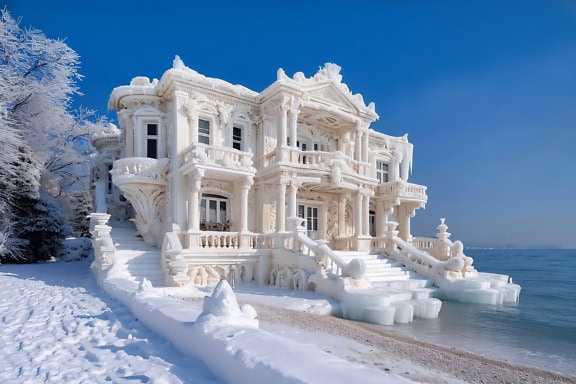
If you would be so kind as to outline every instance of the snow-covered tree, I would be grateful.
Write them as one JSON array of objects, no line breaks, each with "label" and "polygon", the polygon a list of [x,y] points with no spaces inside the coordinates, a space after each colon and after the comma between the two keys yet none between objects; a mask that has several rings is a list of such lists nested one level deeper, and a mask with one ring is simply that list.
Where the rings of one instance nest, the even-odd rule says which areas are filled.
[{"label": "snow-covered tree", "polygon": [[[26,252],[30,251],[35,246],[39,246],[50,254],[53,246],[36,241],[35,235],[24,235],[26,226],[41,227],[40,222],[49,219],[42,215],[62,216],[57,206],[45,196],[37,194],[40,188],[38,174],[42,174],[41,183],[54,196],[64,196],[88,186],[86,181],[89,175],[88,154],[91,150],[88,138],[90,131],[104,122],[95,118],[94,112],[84,109],[70,112],[72,97],[80,94],[77,83],[80,79],[78,54],[63,41],[48,38],[38,29],[21,27],[19,21],[13,18],[6,8],[0,11],[0,115],[0,153],[0,212],[0,231],[3,235],[0,241],[0,257],[10,244],[19,244],[8,253],[13,254],[22,248],[22,243],[15,240],[14,235],[28,242]],[[66,231],[65,223],[55,219],[51,224],[58,226],[53,230],[60,234],[47,237],[54,240]],[[12,160],[24,158],[29,169],[24,169]],[[26,233],[47,233],[43,230],[32,230]],[[34,221],[29,215],[38,215],[41,219]],[[23,184],[30,188],[17,188]]]}]

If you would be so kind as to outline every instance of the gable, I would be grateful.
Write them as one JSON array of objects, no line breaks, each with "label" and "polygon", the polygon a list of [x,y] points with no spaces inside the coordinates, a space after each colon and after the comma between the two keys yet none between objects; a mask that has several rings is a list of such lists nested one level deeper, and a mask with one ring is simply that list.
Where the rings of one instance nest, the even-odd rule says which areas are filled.
[{"label": "gable", "polygon": [[351,99],[352,96],[347,93],[349,92],[344,93],[340,88],[340,87],[331,82],[326,85],[305,91],[304,97],[312,101],[316,101],[328,105],[335,105],[342,109],[352,112],[356,111],[360,108]]}]

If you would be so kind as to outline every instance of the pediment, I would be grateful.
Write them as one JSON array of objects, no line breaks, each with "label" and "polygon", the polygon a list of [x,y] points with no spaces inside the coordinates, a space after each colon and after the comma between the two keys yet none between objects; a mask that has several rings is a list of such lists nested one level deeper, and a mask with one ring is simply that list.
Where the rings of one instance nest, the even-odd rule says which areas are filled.
[{"label": "pediment", "polygon": [[343,109],[351,111],[356,111],[363,106],[357,104],[352,98],[353,96],[341,89],[339,86],[331,82],[320,87],[317,87],[307,90],[304,97],[308,97],[310,101],[315,101],[329,105],[335,105]]}]

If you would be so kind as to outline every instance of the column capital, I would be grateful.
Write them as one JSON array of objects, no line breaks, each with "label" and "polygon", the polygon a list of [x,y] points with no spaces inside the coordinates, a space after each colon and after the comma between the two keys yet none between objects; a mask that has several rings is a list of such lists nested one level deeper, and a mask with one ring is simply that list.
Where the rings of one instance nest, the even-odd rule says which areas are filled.
[{"label": "column capital", "polygon": [[247,176],[241,180],[240,183],[241,187],[244,189],[249,189],[254,183],[254,181],[252,176]]},{"label": "column capital", "polygon": [[201,180],[203,177],[204,179],[205,171],[206,170],[202,169],[196,168],[191,174],[192,178],[195,180]]}]

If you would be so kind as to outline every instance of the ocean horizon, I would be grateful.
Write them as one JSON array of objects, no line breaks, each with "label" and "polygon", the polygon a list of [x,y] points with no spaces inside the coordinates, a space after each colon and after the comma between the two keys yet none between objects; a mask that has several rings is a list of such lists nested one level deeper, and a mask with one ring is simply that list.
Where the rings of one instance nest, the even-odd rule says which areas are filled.
[{"label": "ocean horizon", "polygon": [[576,273],[576,249],[467,249],[464,253],[474,259],[474,267],[480,271],[507,275],[522,288],[519,303],[504,305],[487,305],[464,303],[444,300],[438,319],[415,319],[413,323],[382,326],[386,331],[432,343],[452,347],[515,364],[521,364],[576,376],[576,288],[574,284]]}]

